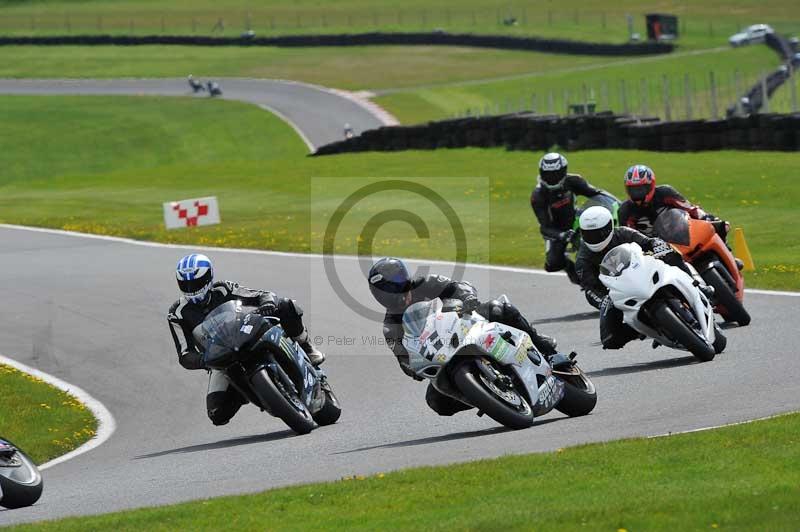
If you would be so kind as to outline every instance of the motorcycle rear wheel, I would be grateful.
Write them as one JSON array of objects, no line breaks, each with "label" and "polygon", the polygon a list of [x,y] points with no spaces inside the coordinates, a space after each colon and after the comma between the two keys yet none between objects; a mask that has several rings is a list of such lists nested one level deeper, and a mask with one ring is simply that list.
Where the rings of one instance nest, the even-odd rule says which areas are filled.
[{"label": "motorcycle rear wheel", "polygon": [[255,394],[265,405],[269,405],[270,411],[285,422],[293,430],[299,434],[307,434],[317,427],[317,424],[308,410],[297,397],[289,398],[284,395],[273,382],[266,370],[262,369],[250,376],[250,383]]},{"label": "motorcycle rear wheel", "polygon": [[714,347],[710,345],[702,338],[672,310],[664,300],[657,301],[653,313],[659,327],[669,332],[671,338],[679,343],[689,351],[697,358],[702,361],[710,361],[714,359],[716,353]]},{"label": "motorcycle rear wheel", "polygon": [[467,399],[473,405],[499,423],[512,429],[525,429],[533,425],[534,419],[532,408],[521,394],[518,395],[526,407],[521,411],[501,399],[497,394],[486,387],[479,375],[480,370],[476,367],[477,359],[473,359],[462,364],[455,369],[453,380],[459,390]]},{"label": "motorcycle rear wheel", "polygon": [[736,322],[741,326],[747,326],[751,321],[751,317],[741,302],[737,299],[733,290],[724,280],[722,276],[714,268],[710,268],[702,273],[702,277],[707,284],[714,287],[715,291],[714,297],[717,303],[725,309],[725,313],[720,313],[726,321]]},{"label": "motorcycle rear wheel", "polygon": [[0,496],[0,505],[9,509],[13,509],[30,506],[37,502],[41,495],[43,488],[42,476],[33,461],[21,450],[17,449],[15,461],[22,463],[13,467],[0,467],[0,488],[3,492]]}]

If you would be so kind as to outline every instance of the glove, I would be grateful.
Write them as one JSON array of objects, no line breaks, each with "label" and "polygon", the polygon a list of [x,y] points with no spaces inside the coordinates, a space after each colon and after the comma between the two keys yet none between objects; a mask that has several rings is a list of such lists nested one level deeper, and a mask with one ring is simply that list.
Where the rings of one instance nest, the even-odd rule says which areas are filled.
[{"label": "glove", "polygon": [[715,221],[719,221],[719,219],[715,216],[711,214],[705,214],[702,218],[703,220],[708,221],[714,222]]},{"label": "glove", "polygon": [[657,239],[656,238],[657,242],[653,246],[652,253],[654,258],[661,259],[665,257],[670,254],[675,252],[673,248],[663,240]]},{"label": "glove", "polygon": [[477,298],[471,296],[463,300],[463,308],[464,312],[468,314],[475,310],[479,306],[479,302]]},{"label": "glove", "polygon": [[569,231],[564,231],[560,233],[559,233],[558,237],[557,237],[559,241],[566,242],[567,242],[571,239],[574,234],[574,230],[567,230]]}]

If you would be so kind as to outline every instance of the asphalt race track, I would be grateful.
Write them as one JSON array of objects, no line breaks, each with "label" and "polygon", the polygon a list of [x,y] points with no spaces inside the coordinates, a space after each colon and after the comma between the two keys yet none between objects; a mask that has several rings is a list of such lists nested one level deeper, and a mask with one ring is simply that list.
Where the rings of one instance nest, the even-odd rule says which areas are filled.
[{"label": "asphalt race track", "polygon": [[[266,107],[294,125],[312,151],[321,145],[343,139],[344,125],[349,122],[356,134],[391,123],[391,117],[378,115],[351,98],[343,97],[341,92],[306,84],[290,81],[229,78],[218,79],[223,91],[223,98],[247,102]],[[133,79],[111,80],[22,80],[0,79],[0,94],[75,94],[188,96],[192,94],[186,79]],[[195,96],[208,98],[207,93],[201,92]]]},{"label": "asphalt race track", "polygon": [[[321,336],[330,360],[324,365],[345,409],[339,423],[296,438],[278,421],[246,405],[227,427],[212,427],[205,414],[206,373],[179,367],[164,316],[176,293],[172,267],[187,250],[1,227],[0,234],[4,275],[0,279],[4,302],[0,316],[0,347],[3,353],[85,389],[108,407],[117,420],[117,432],[101,447],[45,471],[46,488],[40,502],[31,508],[0,512],[0,524],[101,512],[258,490],[294,483],[336,479],[351,474],[368,474],[416,465],[445,463],[506,454],[550,450],[579,443],[681,431],[751,419],[800,408],[800,362],[793,347],[800,343],[800,333],[784,324],[797,311],[797,297],[749,293],[747,304],[754,317],[751,327],[727,329],[729,348],[712,362],[700,364],[684,353],[637,343],[618,353],[599,350],[596,317],[566,277],[468,267],[466,277],[475,280],[482,294],[508,293],[543,330],[558,337],[563,347],[575,349],[598,387],[599,403],[592,416],[571,419],[552,412],[531,429],[512,433],[470,411],[445,419],[429,411],[423,400],[425,386],[402,375],[385,346],[369,346],[380,333],[380,325],[346,308],[328,286],[320,257],[209,250],[220,276],[293,296],[304,304],[312,336]],[[337,260],[341,282],[358,301],[371,301],[357,260]],[[441,264],[432,268],[447,275],[452,268]]]},{"label": "asphalt race track", "polygon": [[[46,470],[44,495],[34,507],[0,512],[0,525],[257,491],[290,484],[337,479],[348,475],[377,473],[410,466],[448,463],[509,454],[550,450],[575,444],[698,429],[800,409],[800,331],[792,325],[800,298],[780,294],[748,293],[745,302],[754,319],[750,327],[727,329],[728,349],[712,362],[701,364],[685,353],[637,341],[621,351],[603,351],[598,347],[597,314],[564,276],[528,271],[469,266],[464,276],[475,283],[482,297],[507,293],[542,331],[557,337],[563,350],[578,350],[580,364],[590,373],[598,389],[599,405],[589,417],[570,419],[557,412],[542,417],[532,429],[513,432],[469,411],[446,419],[431,412],[424,403],[425,385],[403,376],[381,338],[381,325],[352,311],[331,288],[319,256],[207,249],[220,277],[294,297],[304,306],[310,331],[330,357],[324,366],[345,410],[339,423],[297,438],[281,422],[248,405],[225,427],[212,427],[205,413],[206,373],[179,367],[164,316],[177,295],[173,266],[188,249],[0,226],[1,289],[4,297],[0,315],[0,352],[82,388],[106,405],[117,421],[117,431],[101,447]],[[354,298],[377,310],[369,295],[362,264],[348,257],[335,260],[341,283]],[[159,91],[173,82],[124,82],[96,82],[128,92]],[[29,83],[33,91],[64,92],[62,83],[0,81],[0,91],[13,92],[9,86]],[[326,131],[305,130],[313,121],[296,124],[311,138],[322,139]],[[453,266],[435,263],[430,270],[449,276]],[[226,96],[234,91],[225,81]]]}]

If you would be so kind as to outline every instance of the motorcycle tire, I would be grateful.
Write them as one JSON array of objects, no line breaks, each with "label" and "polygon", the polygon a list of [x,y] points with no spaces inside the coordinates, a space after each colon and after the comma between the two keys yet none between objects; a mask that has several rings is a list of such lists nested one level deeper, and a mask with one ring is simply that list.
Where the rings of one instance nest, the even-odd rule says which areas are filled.
[{"label": "motorcycle tire", "polygon": [[671,338],[679,343],[689,351],[697,358],[702,361],[710,361],[714,359],[716,353],[714,347],[710,345],[702,338],[687,324],[675,314],[675,312],[663,301],[658,301],[653,311],[654,317],[659,327],[669,332]]},{"label": "motorcycle tire", "polygon": [[9,509],[13,509],[30,506],[37,502],[43,491],[43,480],[40,472],[32,460],[21,450],[17,449],[16,457],[22,464],[11,467],[0,467],[0,488],[3,492],[0,496],[0,505]]},{"label": "motorcycle tire", "polygon": [[311,414],[304,404],[296,397],[294,402],[284,395],[272,380],[266,370],[262,369],[250,376],[250,384],[254,392],[264,405],[268,405],[271,412],[286,423],[292,430],[301,435],[311,432],[317,425]]},{"label": "motorcycle tire", "polygon": [[334,424],[339,418],[341,414],[341,408],[337,398],[330,387],[326,384],[323,389],[325,396],[325,403],[317,412],[313,414],[313,418],[318,425],[322,426]]},{"label": "motorcycle tire", "polygon": [[741,301],[737,299],[733,290],[724,280],[720,273],[713,268],[710,268],[702,273],[702,277],[707,284],[714,287],[715,291],[714,298],[718,304],[724,308],[725,312],[720,313],[725,320],[738,323],[741,326],[747,326],[751,322],[751,318],[749,314],[745,309]]},{"label": "motorcycle tire", "polygon": [[724,335],[719,327],[715,325],[715,340],[713,344],[714,349],[716,354],[719,354],[723,352],[727,344],[727,339]]},{"label": "motorcycle tire", "polygon": [[528,428],[533,425],[534,419],[532,408],[524,397],[520,396],[527,407],[527,412],[520,412],[502,400],[482,383],[478,375],[480,371],[475,365],[476,361],[472,360],[463,363],[454,370],[453,380],[460,392],[464,395],[469,402],[491,418],[501,424],[509,428],[518,430]]},{"label": "motorcycle tire", "polygon": [[592,382],[581,371],[579,375],[572,374],[568,375],[560,373],[556,373],[556,377],[564,383],[564,396],[554,408],[570,417],[578,417],[587,415],[595,408],[597,401],[597,397],[596,390]]}]

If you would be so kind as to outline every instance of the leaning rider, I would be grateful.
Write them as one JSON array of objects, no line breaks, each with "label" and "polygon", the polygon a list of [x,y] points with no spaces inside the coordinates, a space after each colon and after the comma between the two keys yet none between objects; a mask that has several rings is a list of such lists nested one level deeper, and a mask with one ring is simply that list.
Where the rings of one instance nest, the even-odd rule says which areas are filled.
[{"label": "leaning rider", "polygon": [[563,155],[554,152],[545,154],[539,161],[539,172],[536,186],[532,192],[530,202],[540,226],[540,230],[545,242],[545,270],[549,272],[565,270],[571,281],[577,284],[579,281],[575,272],[575,264],[566,253],[567,246],[573,238],[577,239],[572,230],[576,212],[575,205],[576,195],[592,197],[603,192],[592,186],[580,175],[567,173],[567,160]]},{"label": "leaning rider", "polygon": [[[384,257],[375,262],[368,273],[369,288],[373,296],[386,310],[383,325],[383,333],[389,347],[396,357],[402,371],[411,377],[420,380],[410,366],[409,355],[402,343],[403,335],[402,317],[405,310],[412,304],[437,298],[460,300],[464,312],[476,311],[488,320],[504,324],[526,332],[542,355],[550,359],[556,352],[556,343],[553,338],[538,333],[516,307],[510,303],[493,300],[480,303],[474,286],[467,281],[455,281],[441,275],[417,276],[412,278],[404,262],[398,258]],[[426,394],[426,402],[438,415],[449,416],[471,407],[436,390],[433,386],[429,384]]]},{"label": "leaning rider", "polygon": [[687,212],[691,218],[711,221],[723,241],[727,238],[728,224],[685,199],[676,189],[669,185],[662,185],[656,186],[656,178],[652,169],[645,165],[634,165],[627,169],[624,178],[624,184],[629,199],[621,204],[618,214],[621,225],[632,227],[649,236],[655,236],[653,232],[653,226],[658,215],[665,209],[674,208]]},{"label": "leaning rider", "polygon": [[638,333],[624,323],[622,312],[615,308],[608,295],[608,290],[599,279],[599,267],[606,254],[623,243],[636,243],[645,251],[668,264],[680,268],[695,279],[695,284],[709,299],[714,293],[713,287],[707,286],[684,262],[682,256],[667,243],[658,238],[651,238],[634,229],[627,227],[614,228],[612,214],[601,205],[589,208],[581,214],[579,221],[582,241],[576,260],[576,267],[587,301],[596,308],[600,309],[600,329],[601,341],[604,349],[620,349],[628,342],[638,337]]},{"label": "leaning rider", "polygon": [[[192,254],[182,258],[177,264],[176,275],[181,297],[170,307],[167,318],[178,355],[178,361],[186,369],[206,369],[203,354],[193,340],[193,331],[213,309],[228,301],[239,300],[246,306],[256,307],[261,315],[278,317],[285,332],[300,345],[313,365],[318,366],[325,360],[325,355],[311,345],[306,328],[302,320],[303,311],[293,299],[280,298],[273,292],[249,289],[230,281],[214,281],[214,272],[211,260],[206,255]],[[206,399],[208,415],[214,425],[225,425],[247,401],[232,387],[222,371],[210,370],[208,389]]]}]

